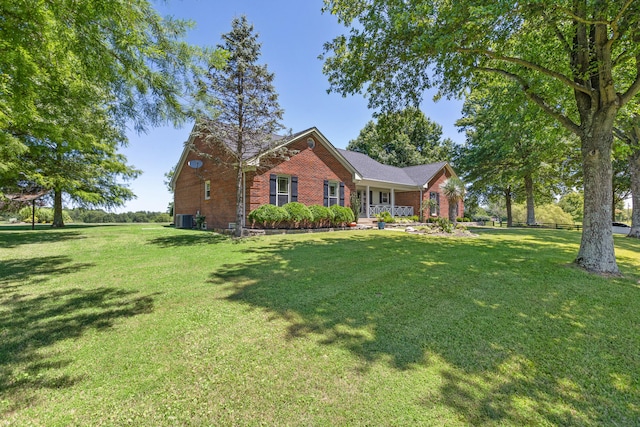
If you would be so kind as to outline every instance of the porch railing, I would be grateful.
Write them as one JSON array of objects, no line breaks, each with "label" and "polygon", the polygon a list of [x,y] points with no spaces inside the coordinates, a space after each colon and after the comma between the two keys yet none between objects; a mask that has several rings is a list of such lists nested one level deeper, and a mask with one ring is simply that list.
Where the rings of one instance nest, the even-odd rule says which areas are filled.
[{"label": "porch railing", "polygon": [[392,205],[369,205],[369,216],[374,217],[379,214],[383,212],[387,212],[391,213],[393,217],[414,216],[414,211],[413,206],[393,206],[393,214],[392,211]]}]

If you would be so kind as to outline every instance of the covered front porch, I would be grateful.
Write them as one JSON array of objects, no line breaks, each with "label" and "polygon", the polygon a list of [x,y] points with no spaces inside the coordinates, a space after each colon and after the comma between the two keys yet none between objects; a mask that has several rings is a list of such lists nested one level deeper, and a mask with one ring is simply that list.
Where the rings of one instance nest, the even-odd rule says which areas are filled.
[{"label": "covered front porch", "polygon": [[386,188],[379,186],[357,186],[355,191],[360,202],[360,218],[374,218],[378,215],[384,212],[388,212],[393,217],[407,217],[419,214],[418,210],[419,202],[421,196],[420,192],[415,190],[409,191],[392,187]]}]

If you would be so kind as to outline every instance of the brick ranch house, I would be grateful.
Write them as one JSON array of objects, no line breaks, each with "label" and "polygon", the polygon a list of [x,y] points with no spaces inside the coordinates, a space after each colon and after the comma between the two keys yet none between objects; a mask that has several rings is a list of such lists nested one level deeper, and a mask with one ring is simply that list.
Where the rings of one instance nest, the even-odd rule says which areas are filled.
[{"label": "brick ranch house", "polygon": [[[264,204],[282,205],[293,200],[308,205],[315,204],[329,206],[336,204],[348,206],[351,195],[355,192],[361,201],[360,218],[372,218],[385,210],[395,217],[418,215],[422,201],[433,199],[437,204],[430,209],[429,216],[448,216],[448,201],[441,193],[440,184],[456,174],[447,162],[442,162],[402,168],[384,165],[363,154],[335,148],[316,127],[304,131],[275,140],[275,149],[287,148],[291,154],[288,158],[264,161],[266,153],[250,156],[243,160],[243,176],[245,223],[248,212]],[[174,219],[177,227],[191,228],[191,221],[198,214],[205,216],[205,229],[223,229],[236,227],[236,205],[235,174],[232,167],[224,163],[210,160],[230,155],[225,144],[206,147],[201,138],[192,131],[175,171],[171,184],[174,191]],[[463,202],[459,202],[457,209],[459,217],[463,215]],[[206,157],[199,155],[197,151],[209,153]],[[189,223],[184,225],[184,218],[189,218]],[[196,150],[189,148],[193,144]],[[190,166],[201,166],[196,169]]]}]

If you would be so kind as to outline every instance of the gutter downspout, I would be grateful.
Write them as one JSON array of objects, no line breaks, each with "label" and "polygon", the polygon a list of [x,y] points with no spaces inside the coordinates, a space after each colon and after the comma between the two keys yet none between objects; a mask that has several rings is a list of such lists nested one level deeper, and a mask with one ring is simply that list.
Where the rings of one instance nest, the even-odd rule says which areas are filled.
[{"label": "gutter downspout", "polygon": [[244,170],[242,170],[242,181],[243,179],[242,188],[242,199],[243,209],[242,222],[240,225],[242,229],[244,229],[246,224],[246,174]]}]

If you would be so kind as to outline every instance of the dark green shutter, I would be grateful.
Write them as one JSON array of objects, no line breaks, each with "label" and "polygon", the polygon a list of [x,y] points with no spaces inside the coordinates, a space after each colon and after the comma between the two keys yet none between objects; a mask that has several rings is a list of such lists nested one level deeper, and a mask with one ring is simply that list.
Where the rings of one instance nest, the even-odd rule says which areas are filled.
[{"label": "dark green shutter", "polygon": [[292,176],[291,179],[291,201],[293,202],[297,202],[298,200],[298,177],[296,176]]},{"label": "dark green shutter", "polygon": [[277,205],[277,197],[276,199],[277,193],[276,194],[277,184],[277,177],[275,174],[271,174],[270,177],[270,184],[269,182],[270,188],[270,199],[269,203],[273,205]]},{"label": "dark green shutter", "polygon": [[340,182],[339,187],[339,205],[344,207],[345,205],[345,187],[344,182]]},{"label": "dark green shutter", "polygon": [[325,207],[329,207],[329,190],[328,186],[329,186],[328,180],[324,180],[324,205]]}]

